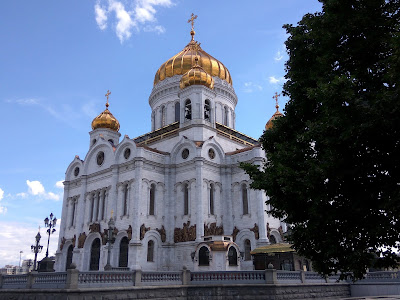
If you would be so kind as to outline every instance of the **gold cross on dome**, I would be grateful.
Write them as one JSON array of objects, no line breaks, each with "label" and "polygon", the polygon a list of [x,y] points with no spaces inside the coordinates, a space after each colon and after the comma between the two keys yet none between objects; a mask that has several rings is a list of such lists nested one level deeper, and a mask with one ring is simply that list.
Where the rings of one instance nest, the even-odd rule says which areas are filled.
[{"label": "gold cross on dome", "polygon": [[106,94],[105,95],[107,98],[107,100],[106,107],[110,106],[109,105],[109,95],[112,93],[108,90]]},{"label": "gold cross on dome", "polygon": [[197,19],[197,15],[194,15],[192,12],[191,17],[188,21],[188,23],[191,23],[192,29],[193,31],[194,29],[194,20]]},{"label": "gold cross on dome", "polygon": [[276,92],[275,91],[275,95],[271,98],[275,99],[276,103],[276,108],[278,111],[279,108],[278,99],[281,95]]}]

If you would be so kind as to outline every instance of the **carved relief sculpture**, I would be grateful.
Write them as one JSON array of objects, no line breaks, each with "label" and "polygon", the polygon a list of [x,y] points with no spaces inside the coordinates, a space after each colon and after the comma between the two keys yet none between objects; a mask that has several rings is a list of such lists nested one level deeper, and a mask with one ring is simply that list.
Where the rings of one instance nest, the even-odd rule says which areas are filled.
[{"label": "carved relief sculpture", "polygon": [[236,237],[240,230],[235,226],[233,229],[232,238],[233,236],[233,241],[237,240],[236,239]]},{"label": "carved relief sculpture", "polygon": [[60,252],[62,250],[66,241],[65,237],[62,237],[60,245]]},{"label": "carved relief sculpture", "polygon": [[100,224],[98,223],[92,223],[91,225],[90,223],[89,229],[90,233],[97,232],[101,233],[100,232]]},{"label": "carved relief sculpture", "polygon": [[189,222],[183,224],[183,228],[175,228],[174,231],[174,242],[176,243],[180,242],[193,241],[196,239],[196,225],[190,226],[190,221],[187,221]]},{"label": "carved relief sculpture", "polygon": [[132,228],[130,224],[127,230],[128,239],[131,240],[132,238]]},{"label": "carved relief sculpture", "polygon": [[164,226],[163,224],[161,229],[156,228],[156,231],[158,231],[161,237],[161,241],[164,242],[166,241],[166,232]]},{"label": "carved relief sculpture", "polygon": [[267,232],[267,236],[269,240],[270,238],[271,233],[271,229],[268,222],[266,226]]},{"label": "carved relief sculpture", "polygon": [[255,237],[258,241],[259,237],[259,228],[257,224],[255,223],[253,228],[250,229],[250,231],[253,231],[255,235]]},{"label": "carved relief sculpture", "polygon": [[146,232],[150,230],[150,227],[145,227],[145,224],[142,224],[140,228],[140,240],[142,240],[143,239]]},{"label": "carved relief sculpture", "polygon": [[86,238],[87,237],[85,232],[84,232],[80,234],[78,240],[78,248],[83,248]]},{"label": "carved relief sculpture", "polygon": [[76,241],[76,235],[74,235],[74,237],[72,239],[72,243],[73,247],[75,247]]},{"label": "carved relief sculpture", "polygon": [[214,223],[208,224],[204,224],[204,235],[222,235],[224,234],[223,225],[219,226],[217,226],[215,222]]}]

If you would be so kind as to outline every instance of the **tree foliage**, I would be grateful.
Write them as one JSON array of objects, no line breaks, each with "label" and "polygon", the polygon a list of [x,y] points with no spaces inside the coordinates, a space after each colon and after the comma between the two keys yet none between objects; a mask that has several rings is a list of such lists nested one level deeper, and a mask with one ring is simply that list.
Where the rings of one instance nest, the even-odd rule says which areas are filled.
[{"label": "tree foliage", "polygon": [[[324,274],[341,272],[344,277],[362,278],[367,268],[377,262],[384,267],[397,265],[398,257],[391,248],[398,246],[400,231],[400,73],[400,13],[398,0],[320,0],[323,5],[322,12],[305,15],[297,26],[285,25],[289,37],[286,43],[289,59],[286,64],[286,81],[282,92],[290,98],[285,108],[285,116],[275,121],[272,129],[264,132],[260,140],[267,154],[268,161],[263,169],[248,165],[244,167],[253,180],[253,188],[264,189],[270,197],[266,204],[272,205],[271,213],[292,225],[290,239],[298,253],[312,259],[315,269]],[[382,258],[375,260],[377,254]]]}]

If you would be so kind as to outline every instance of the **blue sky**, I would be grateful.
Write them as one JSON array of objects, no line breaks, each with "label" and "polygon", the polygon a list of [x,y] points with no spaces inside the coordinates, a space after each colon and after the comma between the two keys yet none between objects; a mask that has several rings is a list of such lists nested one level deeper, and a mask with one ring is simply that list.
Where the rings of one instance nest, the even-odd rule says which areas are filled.
[{"label": "blue sky", "polygon": [[[295,24],[307,13],[321,11],[321,4],[316,0],[289,0],[271,1],[267,0],[241,1],[228,0],[210,1],[160,0],[111,0],[27,1],[3,1],[0,13],[0,95],[2,138],[0,152],[0,267],[6,264],[18,264],[19,252],[23,250],[22,259],[33,258],[30,248],[39,226],[43,226],[43,219],[52,212],[60,218],[62,202],[62,182],[67,167],[76,154],[84,159],[89,143],[89,133],[92,119],[104,110],[106,90],[111,90],[110,110],[120,122],[122,136],[127,134],[132,138],[151,131],[149,100],[155,73],[162,63],[181,50],[190,40],[190,26],[187,22],[192,12],[198,15],[195,25],[196,38],[204,50],[222,62],[230,71],[239,101],[236,110],[236,129],[256,139],[262,134],[265,124],[275,111],[273,94],[282,90],[286,54],[284,44],[287,37],[281,26],[286,23]],[[50,254],[55,253],[57,238],[56,234],[51,240]],[[41,228],[42,245],[46,245],[45,230]],[[282,97],[280,101],[282,111],[286,100]]]}]

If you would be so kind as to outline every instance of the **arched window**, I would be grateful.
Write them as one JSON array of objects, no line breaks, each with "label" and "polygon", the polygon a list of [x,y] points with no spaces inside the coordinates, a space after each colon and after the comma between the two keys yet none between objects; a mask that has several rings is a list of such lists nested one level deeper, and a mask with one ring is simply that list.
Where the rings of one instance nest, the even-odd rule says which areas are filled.
[{"label": "arched window", "polygon": [[95,271],[99,270],[100,251],[100,240],[101,239],[97,238],[92,242],[90,256],[90,265],[89,270],[91,271]]},{"label": "arched window", "polygon": [[199,266],[209,266],[209,249],[205,246],[204,246],[200,248],[199,253]]},{"label": "arched window", "polygon": [[147,261],[149,262],[153,262],[154,260],[154,241],[150,240],[148,243],[147,256]]},{"label": "arched window", "polygon": [[184,184],[183,190],[184,204],[184,215],[188,215],[189,213],[189,191],[188,184]]},{"label": "arched window", "polygon": [[185,105],[185,119],[187,120],[191,120],[192,118],[192,109],[191,102],[188,98],[188,100],[186,100]]},{"label": "arched window", "polygon": [[210,213],[212,215],[214,215],[214,195],[215,191],[214,184],[210,184],[210,192],[209,197]]},{"label": "arched window", "polygon": [[68,248],[67,252],[66,263],[66,270],[70,269],[71,263],[72,265],[73,251],[73,247],[71,244]]},{"label": "arched window", "polygon": [[120,244],[119,259],[119,267],[127,267],[128,265],[128,251],[129,241],[127,237],[123,237],[121,240]]},{"label": "arched window", "polygon": [[228,256],[229,266],[237,266],[238,262],[237,251],[235,247],[231,246],[228,251]]},{"label": "arched window", "polygon": [[176,103],[175,104],[175,122],[179,122],[180,120],[180,103],[178,102]]},{"label": "arched window", "polygon": [[162,106],[161,109],[161,122],[160,127],[161,127],[165,126],[166,122],[166,113],[165,106]]},{"label": "arched window", "polygon": [[156,188],[155,184],[151,184],[150,192],[149,207],[149,215],[154,215],[155,213],[155,198]]},{"label": "arched window", "polygon": [[228,126],[228,107],[225,106],[224,109],[224,124],[222,125]]},{"label": "arched window", "polygon": [[244,242],[244,260],[249,261],[247,260],[251,260],[251,256],[250,251],[251,253],[251,244],[250,240],[246,239]]},{"label": "arched window", "polygon": [[248,193],[246,184],[242,184],[242,201],[243,211],[243,215],[245,215],[249,213],[248,206]]},{"label": "arched window", "polygon": [[72,206],[72,212],[70,225],[71,227],[74,226],[75,219],[75,215],[76,205],[75,199],[73,199],[71,204]]},{"label": "arched window", "polygon": [[274,235],[270,235],[270,236],[269,240],[271,244],[276,244],[277,243],[276,239]]},{"label": "arched window", "polygon": [[210,102],[209,100],[205,100],[204,111],[204,119],[208,121],[212,121],[210,120],[211,118],[211,107]]},{"label": "arched window", "polygon": [[128,214],[128,184],[125,184],[123,187],[124,190],[123,195],[124,199],[123,197],[123,214],[124,216]]}]

